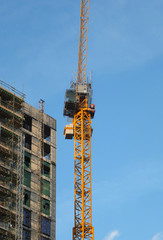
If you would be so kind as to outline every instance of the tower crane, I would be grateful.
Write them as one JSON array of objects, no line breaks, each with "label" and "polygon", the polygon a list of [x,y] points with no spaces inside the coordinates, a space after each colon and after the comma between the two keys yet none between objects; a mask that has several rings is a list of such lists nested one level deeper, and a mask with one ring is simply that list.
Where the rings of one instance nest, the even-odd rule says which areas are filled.
[{"label": "tower crane", "polygon": [[78,68],[76,81],[71,83],[70,89],[67,89],[65,95],[64,110],[63,115],[68,117],[72,119],[72,123],[65,126],[64,133],[65,139],[70,139],[74,138],[74,219],[73,236],[73,240],[94,240],[94,229],[92,225],[92,193],[91,170],[91,136],[93,131],[91,125],[91,121],[94,117],[95,111],[95,106],[92,102],[92,85],[91,80],[86,76],[87,58],[88,30],[89,12],[89,0],[81,0],[80,27],[79,47],[78,62]]}]

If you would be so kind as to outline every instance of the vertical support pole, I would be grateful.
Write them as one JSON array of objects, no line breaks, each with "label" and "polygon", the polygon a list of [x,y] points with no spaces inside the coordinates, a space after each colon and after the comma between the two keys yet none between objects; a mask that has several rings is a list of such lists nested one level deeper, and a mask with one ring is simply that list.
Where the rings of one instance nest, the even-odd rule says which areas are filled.
[{"label": "vertical support pole", "polygon": [[[16,221],[15,225],[16,229],[15,236],[15,240],[22,240],[23,238],[23,192],[24,190],[23,186],[24,178],[24,135],[22,131],[21,132],[21,136],[18,138],[17,151],[15,149],[13,139],[12,140],[13,144],[12,149],[12,162],[14,159],[14,154],[17,154],[17,175],[16,200]],[[14,94],[13,101],[13,110],[15,106],[15,96]],[[14,126],[14,116],[13,118],[13,128]],[[22,122],[20,123],[23,123],[23,119],[21,120]],[[23,105],[21,106],[23,109]],[[23,103],[23,102],[21,103],[22,105]]]},{"label": "vertical support pole", "polygon": [[0,123],[0,142],[1,140],[1,121]]},{"label": "vertical support pole", "polygon": [[83,109],[81,109],[81,168],[82,170],[81,175],[82,187],[81,185],[82,189],[82,240],[84,240],[84,229],[85,231],[84,226],[84,186],[85,188],[84,183],[84,158],[83,160],[84,156],[84,116]]},{"label": "vertical support pole", "polygon": [[21,134],[21,136],[19,139],[19,151],[17,163],[17,187],[16,204],[16,229],[15,240],[22,240],[23,232],[23,189],[24,171],[24,151],[23,147],[24,145],[24,141],[23,134]]},{"label": "vertical support pole", "polygon": [[42,167],[44,152],[44,103],[45,101],[41,99],[40,99],[39,103],[40,119],[40,131],[41,129],[40,134],[40,160],[39,173],[40,189],[40,197],[39,214],[39,224],[38,229],[39,227],[38,236],[38,240],[39,240],[43,239],[41,238],[42,228],[42,216],[41,212],[42,208]]}]

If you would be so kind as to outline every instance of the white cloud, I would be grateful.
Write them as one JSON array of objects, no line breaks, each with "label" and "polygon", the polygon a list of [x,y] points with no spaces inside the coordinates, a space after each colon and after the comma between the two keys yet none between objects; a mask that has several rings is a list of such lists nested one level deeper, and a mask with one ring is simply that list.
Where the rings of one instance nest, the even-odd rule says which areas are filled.
[{"label": "white cloud", "polygon": [[163,233],[158,233],[151,239],[154,240],[163,240]]},{"label": "white cloud", "polygon": [[[105,240],[114,240],[116,236],[117,238],[119,236],[119,232],[116,230],[112,232],[107,235],[104,239]],[[152,238],[152,240],[153,240],[153,239]],[[155,239],[154,238],[154,240],[155,240]]]}]

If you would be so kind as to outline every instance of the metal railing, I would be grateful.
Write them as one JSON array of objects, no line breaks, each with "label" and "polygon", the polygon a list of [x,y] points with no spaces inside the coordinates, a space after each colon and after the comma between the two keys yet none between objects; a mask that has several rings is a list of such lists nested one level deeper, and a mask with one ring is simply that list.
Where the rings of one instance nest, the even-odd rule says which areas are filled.
[{"label": "metal railing", "polygon": [[5,119],[0,118],[0,124],[2,127],[7,128],[19,135],[20,135],[21,131],[20,128],[16,128],[12,126],[14,125],[10,123],[8,119],[4,120]]},{"label": "metal railing", "polygon": [[0,180],[0,186],[6,187],[7,188],[12,191],[16,191],[16,187],[13,182],[10,181],[10,182]]},{"label": "metal railing", "polygon": [[8,223],[0,222],[0,228],[2,228],[6,230],[10,229],[9,228],[9,224]]},{"label": "metal railing", "polygon": [[16,87],[13,87],[10,85],[1,80],[0,81],[0,85],[5,88],[11,91],[15,94],[22,98],[23,100],[25,98],[25,94],[16,89],[14,88]]},{"label": "metal railing", "polygon": [[6,141],[6,139],[1,138],[0,143],[2,145],[7,148],[9,148],[9,149],[14,151],[15,152],[19,150],[18,147],[18,145],[16,144],[12,144],[12,141]]},{"label": "metal railing", "polygon": [[1,105],[14,112],[19,114],[20,116],[22,113],[22,111],[21,110],[16,108],[12,105],[6,101],[5,101],[0,98],[0,105]]},{"label": "metal railing", "polygon": [[12,227],[12,225],[9,221],[8,223],[4,222],[0,222],[0,228],[5,230],[6,231],[10,231],[14,236],[15,234],[15,229],[13,225]]},{"label": "metal railing", "polygon": [[0,207],[3,207],[9,210],[15,211],[16,209],[16,204],[11,201],[7,202],[5,201],[1,201],[0,199]]},{"label": "metal railing", "polygon": [[0,163],[1,161],[0,165],[2,165],[12,170],[16,170],[17,167],[17,163],[12,160],[10,160],[6,158],[0,157]]}]

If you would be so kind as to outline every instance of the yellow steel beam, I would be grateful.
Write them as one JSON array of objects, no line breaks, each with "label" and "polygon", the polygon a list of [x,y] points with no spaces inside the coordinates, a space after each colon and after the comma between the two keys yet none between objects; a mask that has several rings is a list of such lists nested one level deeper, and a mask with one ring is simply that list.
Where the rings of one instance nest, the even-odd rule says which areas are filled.
[{"label": "yellow steel beam", "polygon": [[73,229],[73,240],[83,240],[85,239],[94,240],[94,229],[92,226],[92,195],[91,172],[91,118],[88,107],[86,98],[82,103],[77,114],[74,115],[74,123],[73,121],[74,129],[74,201],[75,221],[75,225]]}]

